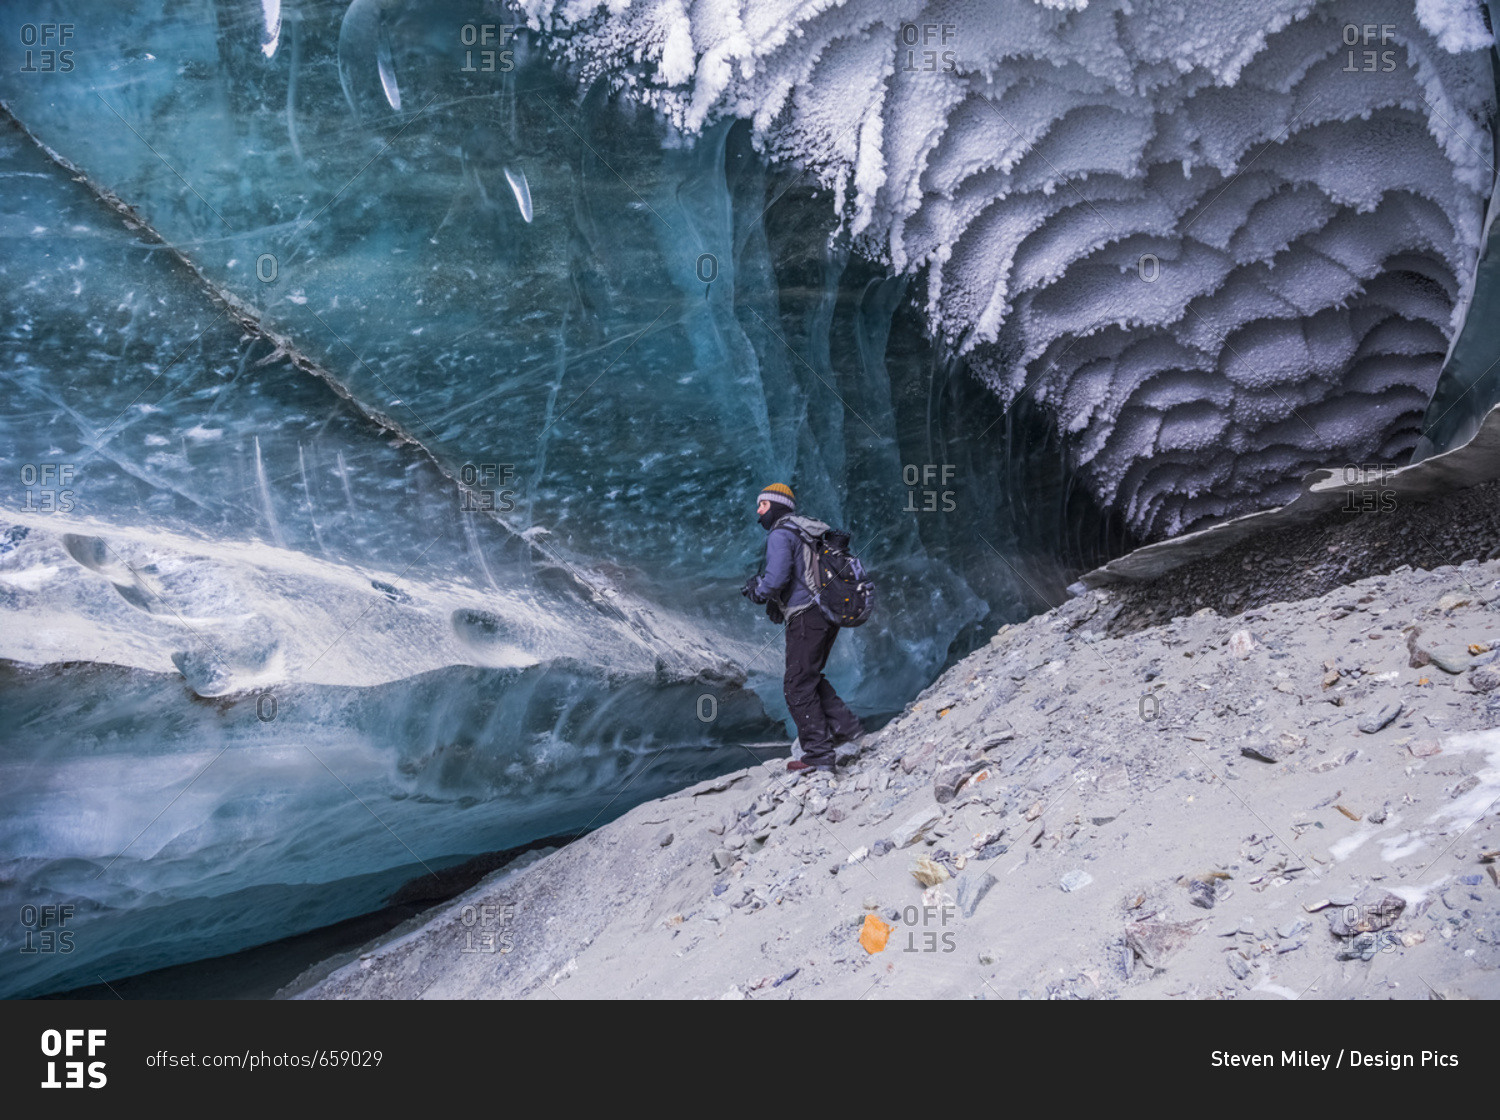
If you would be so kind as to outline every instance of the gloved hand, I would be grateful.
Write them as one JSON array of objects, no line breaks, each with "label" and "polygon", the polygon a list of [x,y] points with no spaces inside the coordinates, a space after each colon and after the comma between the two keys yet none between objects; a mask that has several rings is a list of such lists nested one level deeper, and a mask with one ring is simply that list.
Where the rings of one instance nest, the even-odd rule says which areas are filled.
[{"label": "gloved hand", "polygon": [[764,603],[765,599],[757,593],[756,589],[759,582],[759,577],[755,576],[751,576],[746,582],[742,589],[742,595],[754,603]]}]

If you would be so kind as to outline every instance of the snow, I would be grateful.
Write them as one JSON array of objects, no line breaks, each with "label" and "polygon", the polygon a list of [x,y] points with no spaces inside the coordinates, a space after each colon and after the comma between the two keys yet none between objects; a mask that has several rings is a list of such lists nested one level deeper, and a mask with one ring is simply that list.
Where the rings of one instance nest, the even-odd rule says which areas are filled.
[{"label": "snow", "polygon": [[[1337,447],[1293,440],[1302,453],[1281,461],[1291,478],[1325,460],[1406,454],[1416,437],[1417,416],[1441,369],[1441,347],[1409,345],[1414,335],[1451,337],[1462,315],[1456,296],[1474,273],[1491,179],[1492,41],[1475,6],[1462,0],[1194,5],[1175,0],[1037,0],[827,3],[649,0],[603,6],[558,0],[530,0],[525,9],[587,78],[606,77],[693,134],[720,117],[748,117],[765,152],[805,167],[831,190],[845,236],[869,257],[926,277],[925,309],[933,330],[1007,401],[1032,384],[1040,400],[1081,403],[1058,418],[1098,499],[1150,512],[1132,526],[1145,536],[1177,534],[1191,522],[1187,492],[1215,491],[1216,508],[1238,513],[1265,503],[1264,477],[1191,465],[1169,475],[1183,493],[1125,494],[1119,488],[1133,465],[1183,445],[1183,420],[1162,426],[1157,406],[1137,395],[1157,371],[1134,372],[1114,392],[1100,389],[1099,336],[1117,353],[1147,337],[1173,337],[1198,357],[1172,368],[1192,370],[1201,399],[1224,402],[1237,386],[1308,382],[1309,391],[1193,419],[1193,427],[1250,452],[1301,427],[1295,403],[1318,404]],[[1315,319],[1326,345],[1254,370],[1236,335],[1295,335]],[[1087,368],[1091,387],[1082,396],[1065,388]],[[1160,270],[1159,282],[1141,283],[1137,266]],[[1394,375],[1390,354],[1409,359]]]}]

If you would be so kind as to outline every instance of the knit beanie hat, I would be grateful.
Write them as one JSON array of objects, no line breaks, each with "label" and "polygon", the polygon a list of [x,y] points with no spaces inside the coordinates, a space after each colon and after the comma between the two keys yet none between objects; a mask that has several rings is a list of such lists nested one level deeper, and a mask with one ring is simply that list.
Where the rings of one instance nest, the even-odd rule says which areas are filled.
[{"label": "knit beanie hat", "polygon": [[774,504],[780,504],[787,507],[793,511],[797,508],[793,492],[789,486],[780,482],[767,485],[760,494],[757,501],[768,501]]}]

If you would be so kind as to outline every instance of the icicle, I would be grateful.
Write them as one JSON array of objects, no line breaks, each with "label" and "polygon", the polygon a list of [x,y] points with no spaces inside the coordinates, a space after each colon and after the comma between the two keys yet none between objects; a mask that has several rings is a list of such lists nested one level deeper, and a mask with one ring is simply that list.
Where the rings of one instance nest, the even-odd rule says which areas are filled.
[{"label": "icicle", "polygon": [[503,173],[515,197],[521,215],[527,223],[531,223],[533,218],[532,199],[524,172],[513,172],[508,166],[503,168]]},{"label": "icicle", "polygon": [[256,479],[265,518],[275,543],[283,549],[287,547],[285,539],[275,513],[271,498],[269,482],[265,469],[258,436],[254,437]]},{"label": "icicle", "polygon": [[347,100],[357,119],[362,117],[361,95],[374,93],[368,78],[372,62],[385,100],[392,109],[400,111],[401,101],[385,20],[383,0],[354,0],[346,11],[340,26],[338,49],[338,66],[340,82]]},{"label": "icicle", "polygon": [[304,166],[305,162],[299,141],[296,122],[296,101],[297,85],[300,61],[300,38],[295,19],[287,30],[291,43],[290,70],[287,87],[286,108],[287,135],[292,152],[299,166]]},{"label": "icicle", "polygon": [[282,23],[280,0],[261,0],[263,27],[261,49],[267,59],[273,58],[278,47]]}]

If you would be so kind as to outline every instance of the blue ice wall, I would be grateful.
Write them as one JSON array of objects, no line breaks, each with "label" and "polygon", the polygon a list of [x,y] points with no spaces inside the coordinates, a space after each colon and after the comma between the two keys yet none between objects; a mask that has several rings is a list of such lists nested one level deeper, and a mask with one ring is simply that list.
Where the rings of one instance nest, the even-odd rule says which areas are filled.
[{"label": "blue ice wall", "polygon": [[[228,951],[373,909],[401,883],[475,854],[589,826],[645,798],[745,762],[784,735],[779,632],[736,594],[760,554],[752,497],[770,479],[791,481],[808,511],[849,528],[881,587],[878,616],[840,641],[830,672],[841,692],[872,719],[899,706],[988,630],[1055,597],[1073,569],[1108,549],[1108,524],[1074,493],[1045,419],[1000,408],[977,381],[930,346],[905,284],[831,243],[828,196],[752,150],[746,128],[725,123],[692,142],[599,88],[585,90],[482,4],[375,5],[191,3],[75,11],[39,4],[28,20],[69,29],[67,70],[8,44],[0,95],[15,120],[0,131],[0,275],[11,294],[0,308],[1,656],[0,993],[37,992]],[[24,906],[74,905],[74,952],[28,955]]]}]

